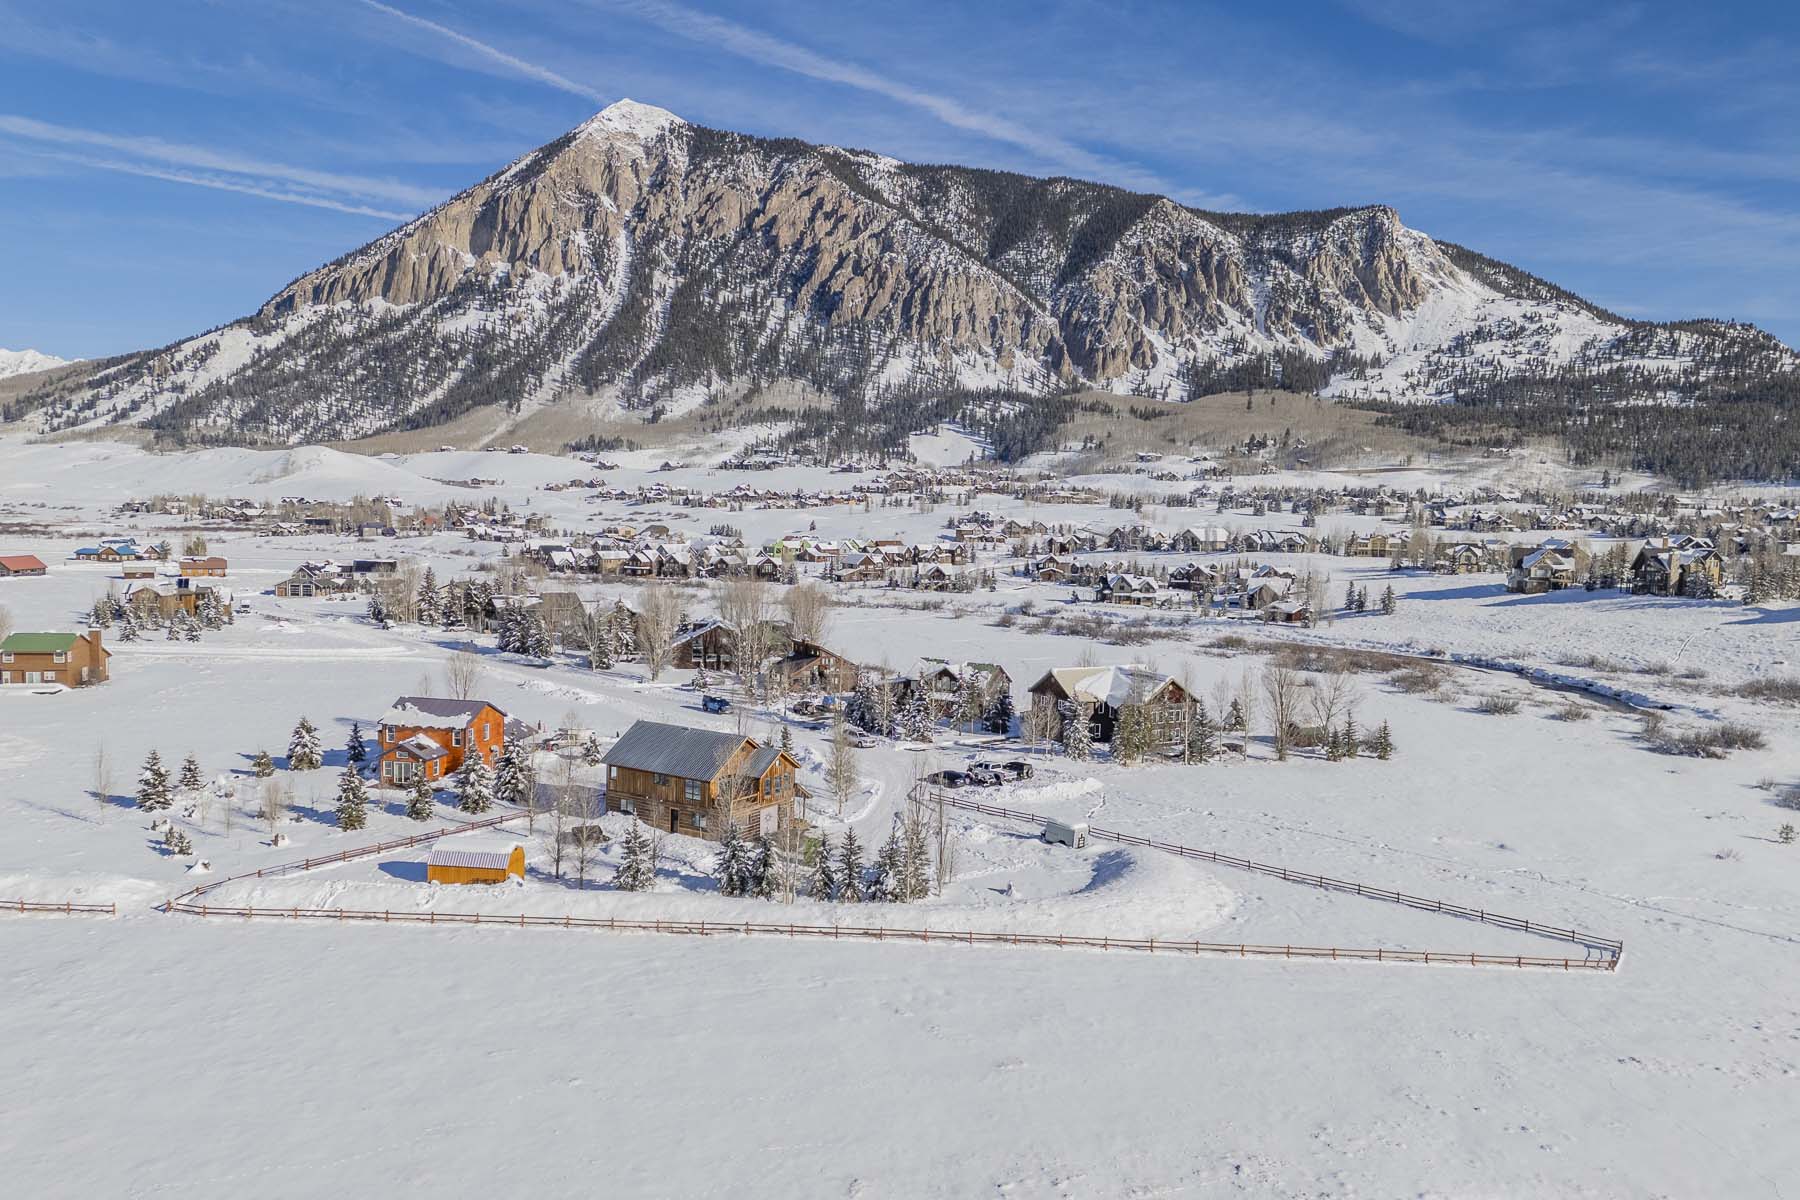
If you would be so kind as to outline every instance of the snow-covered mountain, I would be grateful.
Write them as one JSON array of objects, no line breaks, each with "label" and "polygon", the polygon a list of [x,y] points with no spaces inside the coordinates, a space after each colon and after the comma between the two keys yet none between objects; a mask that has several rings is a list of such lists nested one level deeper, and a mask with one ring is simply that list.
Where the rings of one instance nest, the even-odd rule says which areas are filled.
[{"label": "snow-covered mountain", "polygon": [[5,378],[44,371],[57,367],[67,365],[69,361],[31,349],[15,350],[0,348],[0,378]]},{"label": "snow-covered mountain", "polygon": [[1512,268],[1407,228],[1387,206],[1275,215],[1216,214],[1090,182],[905,163],[870,153],[691,126],[664,110],[624,100],[399,229],[282,287],[255,315],[176,345],[102,364],[81,381],[45,388],[14,407],[48,430],[130,421],[182,438],[299,443],[437,424],[484,404],[522,411],[561,401],[667,411],[788,379],[840,397],[896,388],[999,387],[1038,393],[1076,384],[1175,400],[1216,388],[1242,366],[1337,395],[1400,400],[1444,400],[1475,379],[1628,366],[1668,376],[1673,393],[1727,359],[1792,371],[1795,354],[1755,329],[1718,322],[1653,327],[1624,320]]}]

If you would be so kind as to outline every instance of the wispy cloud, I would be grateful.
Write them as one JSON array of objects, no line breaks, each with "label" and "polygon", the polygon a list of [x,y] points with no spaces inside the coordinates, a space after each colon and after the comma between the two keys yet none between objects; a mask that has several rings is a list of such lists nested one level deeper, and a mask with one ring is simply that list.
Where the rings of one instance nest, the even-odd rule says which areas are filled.
[{"label": "wispy cloud", "polygon": [[401,221],[409,219],[414,214],[384,210],[339,200],[219,177],[142,163],[102,158],[53,150],[29,151],[45,158],[92,168],[273,200],[345,213]]},{"label": "wispy cloud", "polygon": [[593,88],[550,69],[528,61],[445,25],[406,12],[375,0],[362,0],[366,7],[455,43],[519,75],[595,102],[606,103],[611,98]]},{"label": "wispy cloud", "polygon": [[623,12],[683,38],[759,63],[825,82],[851,87],[922,111],[948,126],[1017,147],[1069,170],[1155,191],[1175,191],[1170,183],[1142,167],[1098,154],[1062,137],[1033,128],[999,113],[986,111],[957,98],[928,91],[857,64],[839,60],[714,15],[659,0],[589,0],[613,10]]},{"label": "wispy cloud", "polygon": [[[22,142],[60,147],[62,160],[95,167],[362,215],[401,217],[409,215],[374,206],[376,202],[420,209],[441,200],[440,192],[399,181],[311,169],[154,137],[122,135],[50,123],[18,115],[0,114],[0,134]],[[108,151],[107,157],[94,156],[93,151]]]}]

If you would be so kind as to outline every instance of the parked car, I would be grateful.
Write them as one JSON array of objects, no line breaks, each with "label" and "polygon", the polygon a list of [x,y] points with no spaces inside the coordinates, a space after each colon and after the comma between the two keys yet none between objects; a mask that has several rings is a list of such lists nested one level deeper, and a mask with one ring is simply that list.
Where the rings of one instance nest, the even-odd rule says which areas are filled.
[{"label": "parked car", "polygon": [[959,789],[969,784],[969,777],[963,772],[952,770],[942,770],[926,776],[924,781],[930,784],[948,789]]},{"label": "parked car", "polygon": [[712,713],[724,713],[731,710],[731,701],[725,697],[713,695],[704,695],[702,699],[702,707],[705,712]]},{"label": "parked car", "polygon": [[874,749],[879,743],[875,737],[867,733],[859,733],[852,736],[851,743],[856,749]]},{"label": "parked car", "polygon": [[1011,776],[1015,780],[1022,780],[1031,778],[1034,774],[1034,769],[1031,763],[1023,760],[1010,760],[999,765],[999,769]]},{"label": "parked car", "polygon": [[971,766],[967,773],[968,779],[971,784],[984,787],[999,786],[1005,781],[1001,772],[990,765],[977,763]]}]

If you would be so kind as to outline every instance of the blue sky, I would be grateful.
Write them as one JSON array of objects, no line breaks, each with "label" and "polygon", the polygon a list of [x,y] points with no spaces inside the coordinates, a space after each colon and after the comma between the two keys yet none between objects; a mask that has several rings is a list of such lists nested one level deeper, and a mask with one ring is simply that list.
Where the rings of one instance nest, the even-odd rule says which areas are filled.
[{"label": "blue sky", "polygon": [[901,158],[1102,179],[1205,207],[1269,211],[1389,202],[1412,227],[1515,263],[1628,315],[1659,319],[1703,315],[1751,319],[1800,346],[1800,14],[1790,5],[1379,0],[1246,5],[1140,0],[986,0],[983,4],[712,0],[255,0],[0,0],[0,345],[82,357],[164,344],[247,313],[294,276],[349,250],[627,95],[712,126],[883,150]]}]

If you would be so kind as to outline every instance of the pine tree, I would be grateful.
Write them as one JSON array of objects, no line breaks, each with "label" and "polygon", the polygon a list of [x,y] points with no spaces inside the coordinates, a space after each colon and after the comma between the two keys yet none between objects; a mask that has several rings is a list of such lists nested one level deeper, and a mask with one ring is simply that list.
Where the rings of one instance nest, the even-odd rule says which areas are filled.
[{"label": "pine tree", "polygon": [[854,830],[847,828],[839,848],[837,874],[837,900],[848,903],[859,903],[864,898],[866,869],[863,850]]},{"label": "pine tree", "polygon": [[1344,610],[1352,612],[1357,611],[1357,590],[1354,582],[1347,583],[1345,598],[1343,605]]},{"label": "pine tree", "polygon": [[179,641],[181,637],[181,630],[179,617],[176,619],[170,620],[166,626],[165,641]]},{"label": "pine tree", "polygon": [[813,899],[827,901],[834,900],[838,890],[837,864],[833,860],[833,847],[829,835],[824,835],[817,849],[811,875],[808,882],[807,893]]},{"label": "pine tree", "polygon": [[1384,761],[1389,759],[1395,751],[1388,723],[1384,720],[1376,729],[1370,743],[1370,747],[1376,758]]},{"label": "pine tree", "polygon": [[200,623],[184,612],[179,617],[184,639],[189,642],[199,642],[202,638],[202,629]]},{"label": "pine tree", "polygon": [[1342,737],[1337,725],[1328,726],[1325,749],[1327,760],[1332,762],[1341,761],[1343,757]]},{"label": "pine tree", "polygon": [[1148,719],[1141,705],[1126,704],[1121,706],[1113,737],[1112,748],[1114,759],[1122,765],[1130,765],[1140,760],[1149,750],[1149,728]]},{"label": "pine tree", "polygon": [[336,813],[339,829],[346,831],[360,830],[366,826],[368,797],[367,789],[360,775],[353,766],[347,764],[340,776]]},{"label": "pine tree", "polygon": [[641,823],[633,820],[625,835],[622,844],[623,853],[620,865],[614,877],[614,886],[621,891],[638,892],[650,890],[654,882],[654,863],[652,859],[650,840]]},{"label": "pine tree", "polygon": [[903,849],[897,821],[878,853],[869,876],[865,897],[872,902],[891,902],[898,899],[903,863]]},{"label": "pine tree", "polygon": [[988,732],[1005,735],[1009,734],[1016,714],[1014,705],[1009,688],[1002,683],[997,689],[993,699],[983,715],[982,720]]},{"label": "pine tree", "polygon": [[1357,758],[1361,748],[1360,732],[1356,724],[1354,711],[1346,711],[1343,727],[1343,756],[1348,759]]},{"label": "pine tree", "polygon": [[140,640],[141,634],[139,624],[130,608],[125,608],[122,613],[117,619],[119,627],[119,640],[123,642],[134,642]]},{"label": "pine tree", "polygon": [[905,822],[895,900],[902,902],[913,902],[929,897],[931,858],[929,842],[923,817],[915,810]]},{"label": "pine tree", "polygon": [[792,756],[794,752],[794,744],[791,727],[784,722],[780,731],[779,742],[781,750]]},{"label": "pine tree", "polygon": [[182,792],[193,793],[198,792],[204,786],[199,764],[195,756],[190,753],[183,761],[177,781],[177,786]]},{"label": "pine tree", "polygon": [[759,833],[754,841],[749,865],[750,869],[747,891],[750,896],[762,899],[772,899],[775,895],[780,879],[781,868],[775,846],[766,834]]},{"label": "pine tree", "polygon": [[506,744],[499,757],[494,788],[494,797],[502,803],[521,808],[528,808],[535,797],[536,785],[535,773],[529,752],[523,744],[517,741]]},{"label": "pine tree", "polygon": [[1062,743],[1066,756],[1077,761],[1086,761],[1092,757],[1092,731],[1090,726],[1088,706],[1082,703],[1064,700],[1057,703],[1062,725]]},{"label": "pine tree", "polygon": [[721,896],[736,897],[746,894],[751,880],[752,866],[749,848],[735,822],[728,820],[721,837],[713,872]]},{"label": "pine tree", "polygon": [[111,606],[105,598],[96,598],[92,606],[89,620],[92,627],[107,628],[112,625],[112,611]]},{"label": "pine tree", "polygon": [[520,632],[520,612],[514,607],[509,605],[500,609],[495,623],[496,629],[497,649],[504,653],[518,652],[521,643]]},{"label": "pine tree", "polygon": [[164,845],[173,856],[186,856],[193,852],[191,840],[185,832],[170,824],[164,832]]},{"label": "pine tree", "polygon": [[553,645],[546,626],[540,613],[534,609],[523,612],[519,617],[516,649],[518,653],[537,658],[550,658],[553,652]]},{"label": "pine tree", "polygon": [[459,773],[457,781],[458,806],[461,811],[473,814],[485,813],[492,804],[494,797],[494,774],[479,750],[470,749]]},{"label": "pine tree", "polygon": [[358,722],[353,721],[349,735],[346,750],[348,762],[352,764],[361,764],[366,762],[367,756],[363,735]]},{"label": "pine tree", "polygon": [[435,815],[435,790],[422,774],[415,781],[406,803],[405,814],[408,818],[421,822],[430,821]]},{"label": "pine tree", "polygon": [[428,565],[422,575],[416,599],[416,614],[419,624],[435,626],[440,623],[441,614],[439,603],[439,594],[434,572]]},{"label": "pine tree", "polygon": [[198,608],[200,623],[204,628],[211,630],[221,629],[226,622],[227,616],[216,589],[208,589],[203,594]]},{"label": "pine tree", "polygon": [[917,742],[931,742],[934,723],[932,719],[929,700],[924,683],[920,681],[912,690],[908,703],[900,715],[898,726],[899,736],[906,740]]},{"label": "pine tree", "polygon": [[266,750],[259,750],[253,762],[253,772],[256,778],[266,779],[274,775],[275,767],[271,757]]},{"label": "pine tree", "polygon": [[1381,610],[1384,615],[1393,615],[1397,607],[1397,597],[1391,584],[1385,588],[1381,598]]},{"label": "pine tree", "polygon": [[1186,746],[1188,761],[1192,763],[1206,763],[1217,754],[1217,732],[1213,721],[1203,703],[1195,702],[1188,726]]},{"label": "pine tree", "polygon": [[147,757],[140,772],[136,797],[138,807],[147,811],[157,811],[169,808],[172,802],[169,777],[157,751],[152,750]]},{"label": "pine tree", "polygon": [[370,621],[384,628],[390,624],[388,610],[385,602],[379,594],[372,594],[369,600],[367,608],[367,616]]},{"label": "pine tree", "polygon": [[1240,699],[1234,697],[1229,707],[1225,724],[1227,730],[1233,732],[1246,732],[1247,724],[1245,712]]},{"label": "pine tree", "polygon": [[974,669],[964,666],[960,680],[955,702],[957,724],[968,727],[971,733],[986,707],[986,699],[979,676]]},{"label": "pine tree", "polygon": [[291,737],[288,752],[288,766],[290,770],[305,771],[316,769],[323,764],[318,732],[307,717],[302,716]]},{"label": "pine tree", "polygon": [[630,660],[638,655],[638,643],[636,617],[622,600],[617,600],[614,607],[611,626],[613,656],[615,660]]}]

